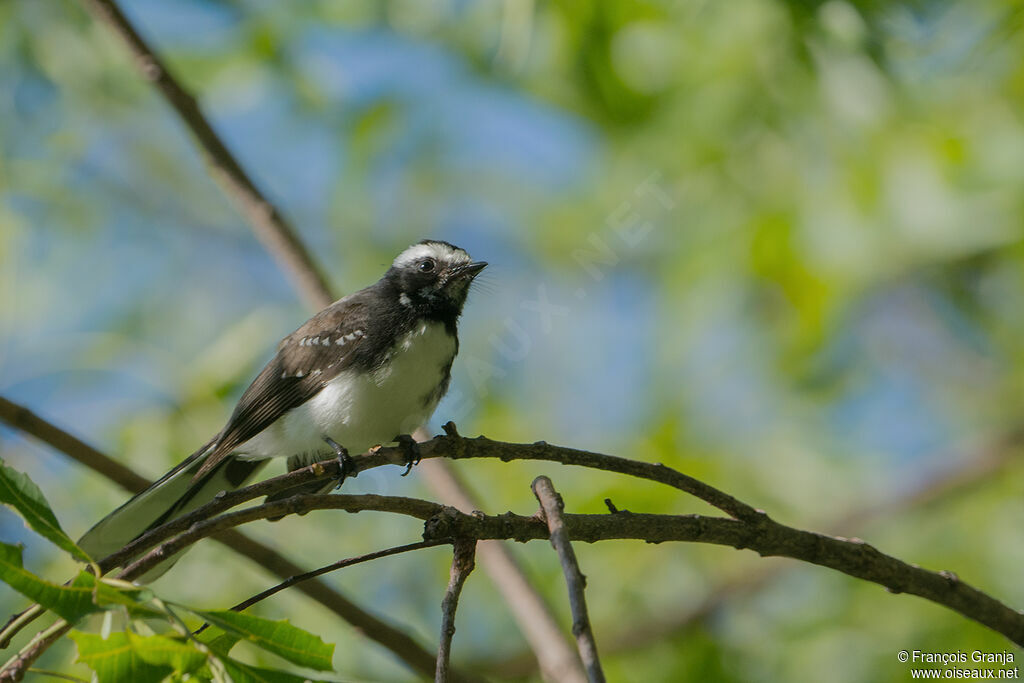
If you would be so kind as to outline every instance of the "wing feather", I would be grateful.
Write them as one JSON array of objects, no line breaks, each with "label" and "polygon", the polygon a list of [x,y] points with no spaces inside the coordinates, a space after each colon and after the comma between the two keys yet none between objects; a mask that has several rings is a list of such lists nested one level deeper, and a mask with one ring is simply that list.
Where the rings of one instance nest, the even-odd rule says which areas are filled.
[{"label": "wing feather", "polygon": [[352,365],[367,337],[368,309],[363,290],[326,308],[280,342],[277,353],[244,392],[227,424],[217,438],[213,451],[196,474],[197,479],[214,468],[224,458],[241,445],[264,430],[289,411],[311,399],[332,379]]}]

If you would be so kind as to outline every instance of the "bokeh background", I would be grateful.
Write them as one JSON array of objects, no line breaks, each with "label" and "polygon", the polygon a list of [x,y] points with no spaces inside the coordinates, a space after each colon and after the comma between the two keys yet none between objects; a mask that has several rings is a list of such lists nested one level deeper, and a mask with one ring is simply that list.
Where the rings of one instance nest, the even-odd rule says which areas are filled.
[{"label": "bokeh background", "polygon": [[[453,387],[430,428],[455,418],[462,432],[515,441],[544,440],[669,464],[735,494],[793,526],[858,536],[907,561],[951,571],[1012,605],[1024,606],[1024,471],[1016,442],[1024,397],[1024,224],[1024,11],[1010,1],[710,0],[279,2],[252,0],[131,0],[123,8],[187,86],[258,183],[296,224],[339,295],[373,282],[398,250],[426,236],[450,240],[493,265],[467,308]],[[10,0],[0,5],[0,391],[151,477],[159,475],[219,429],[239,394],[282,337],[309,315],[287,281],[209,176],[186,132],[161,99],[136,74],[121,44],[70,0]],[[726,548],[611,542],[579,547],[598,644],[612,681],[904,681],[910,677],[898,649],[1003,651],[1009,642],[945,609],[819,568]],[[605,496],[631,511],[708,512],[706,507],[670,489],[600,473],[532,463],[459,462],[459,468],[493,513],[536,509],[528,483],[539,473],[550,474],[572,512],[601,512]],[[449,555],[436,549],[338,572],[328,581],[434,646]],[[309,567],[418,538],[417,523],[390,517],[326,512],[248,529]],[[17,433],[0,428],[2,457],[38,481],[70,534],[78,534],[125,498],[113,485]],[[459,613],[455,661],[501,677],[536,680],[523,640],[483,571],[470,578]],[[203,544],[154,586],[162,596],[201,606],[230,605],[274,582],[247,561]],[[291,620],[338,644],[335,665],[343,678],[401,681],[412,677],[392,656],[301,595],[286,593],[258,607],[258,614]],[[569,620],[560,568],[547,543],[514,547],[565,625]],[[30,568],[60,580],[70,566],[1,509],[0,538],[24,543]],[[418,478],[381,468],[345,485],[353,490],[433,497]],[[40,664],[87,677],[67,642]],[[4,590],[0,612],[20,610],[24,601]]]}]

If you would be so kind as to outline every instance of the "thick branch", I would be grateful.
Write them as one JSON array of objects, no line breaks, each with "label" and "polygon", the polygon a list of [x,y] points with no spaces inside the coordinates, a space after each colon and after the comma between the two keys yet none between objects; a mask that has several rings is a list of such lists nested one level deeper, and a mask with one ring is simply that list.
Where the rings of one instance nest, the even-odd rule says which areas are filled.
[{"label": "thick branch", "polygon": [[192,132],[215,178],[240,209],[265,247],[277,256],[306,301],[315,309],[323,308],[332,301],[325,279],[315,265],[293,229],[274,205],[267,200],[214,130],[200,109],[194,97],[181,86],[131,24],[113,0],[81,0],[96,19],[110,27],[128,48],[141,75],[155,86],[178,115],[183,124]]},{"label": "thick branch", "polygon": [[[767,515],[711,486],[665,466],[537,442],[532,444],[518,444],[494,441],[482,436],[470,439],[459,436],[453,423],[445,424],[447,434],[419,444],[421,458],[449,457],[453,459],[468,458],[496,458],[506,461],[518,459],[531,460],[547,460],[625,474],[663,483],[692,494],[736,517],[754,523],[768,522]],[[180,533],[194,523],[256,498],[278,492],[310,482],[336,478],[340,473],[338,460],[331,459],[233,491],[226,492],[215,500],[182,517],[149,532],[100,562],[101,569],[108,571],[176,533]],[[356,473],[387,464],[405,465],[408,456],[401,447],[384,446],[353,458]]]},{"label": "thick branch", "polygon": [[[432,502],[409,498],[365,494],[361,495],[319,495],[295,496],[290,498],[240,510],[190,525],[188,530],[161,544],[124,568],[118,577],[124,580],[135,580],[157,565],[201,539],[245,523],[260,519],[279,517],[291,514],[304,514],[315,509],[341,509],[349,512],[372,511],[392,512],[427,520],[445,510],[444,506]],[[117,566],[108,558],[100,562],[101,567],[108,565]],[[173,523],[164,526],[177,525]]]},{"label": "thick branch", "polygon": [[[761,555],[788,557],[834,569],[851,576],[880,584],[893,593],[907,592],[940,604],[997,631],[1017,644],[1024,644],[1024,614],[1010,608],[948,572],[934,572],[903,562],[858,539],[833,537],[780,525],[766,517],[756,524],[738,520],[697,515],[662,515],[619,512],[612,514],[563,514],[568,535],[576,541],[589,542],[616,539],[637,539],[652,543],[671,541],[701,542],[754,550]],[[316,509],[373,510],[403,514],[425,520],[424,540],[485,539],[509,539],[523,542],[549,538],[549,531],[541,519],[508,513],[496,516],[465,514],[446,506],[417,499],[369,495],[313,495],[296,497],[241,510],[197,523],[128,566],[120,578],[130,579],[144,573],[157,564],[204,537],[247,522],[291,514],[302,514]]]},{"label": "thick branch", "polygon": [[442,604],[442,618],[435,675],[435,683],[448,683],[449,677],[451,644],[455,631],[455,616],[463,585],[475,566],[474,562],[476,545],[475,540],[459,540],[454,543],[453,556],[450,572],[450,578]]},{"label": "thick branch", "polygon": [[550,534],[550,541],[559,556],[568,589],[570,606],[573,619],[572,631],[577,641],[578,649],[590,683],[604,683],[605,679],[598,655],[597,648],[590,623],[585,598],[585,586],[586,580],[580,569],[562,517],[563,502],[548,477],[540,476],[533,481],[532,489],[541,506]]}]

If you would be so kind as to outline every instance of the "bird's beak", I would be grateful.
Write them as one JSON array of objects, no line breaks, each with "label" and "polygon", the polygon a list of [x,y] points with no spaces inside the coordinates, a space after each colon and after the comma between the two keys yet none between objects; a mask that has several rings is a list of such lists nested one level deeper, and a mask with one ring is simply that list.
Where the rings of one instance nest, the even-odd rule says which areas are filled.
[{"label": "bird's beak", "polygon": [[449,276],[450,279],[466,279],[471,280],[477,276],[489,263],[481,261],[458,266],[452,269]]}]

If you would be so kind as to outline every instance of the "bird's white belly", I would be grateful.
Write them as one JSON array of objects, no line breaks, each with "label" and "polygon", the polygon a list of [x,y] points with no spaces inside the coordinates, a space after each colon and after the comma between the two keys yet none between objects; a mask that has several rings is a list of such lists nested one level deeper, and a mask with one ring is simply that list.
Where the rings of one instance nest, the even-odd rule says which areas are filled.
[{"label": "bird's white belly", "polygon": [[455,341],[440,323],[420,323],[392,347],[389,358],[380,368],[368,373],[352,369],[343,371],[307,402],[291,410],[262,432],[238,448],[237,452],[245,458],[257,459],[332,452],[323,439],[328,436],[353,453],[360,453],[375,445],[393,440],[395,436],[413,432],[431,416],[440,397],[437,390],[456,351]]}]

